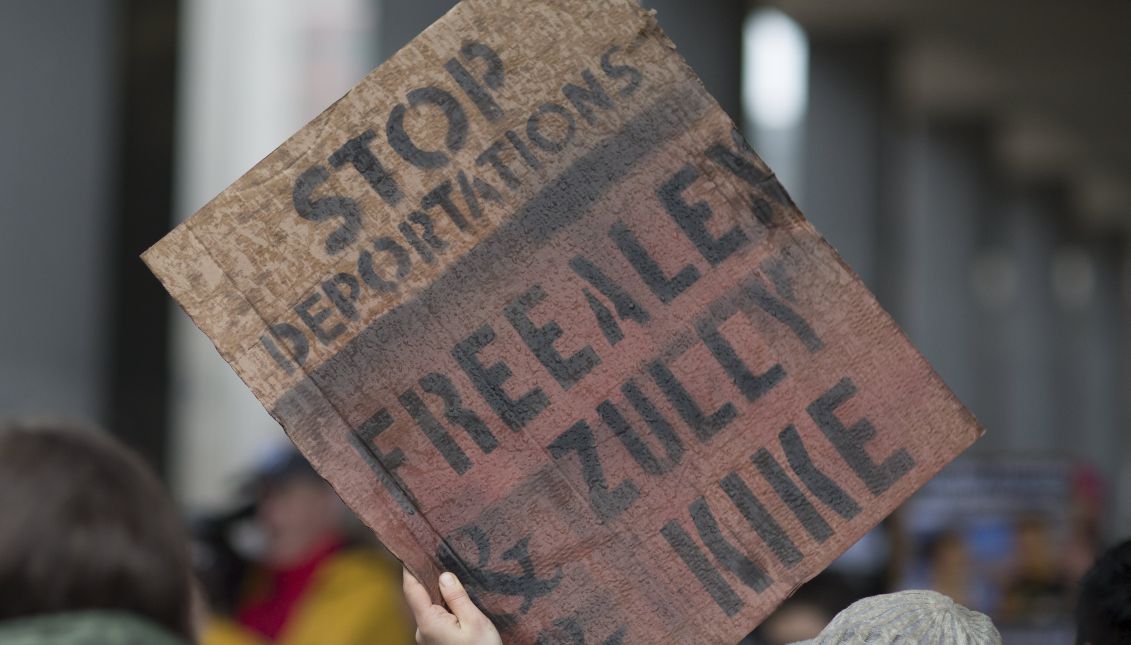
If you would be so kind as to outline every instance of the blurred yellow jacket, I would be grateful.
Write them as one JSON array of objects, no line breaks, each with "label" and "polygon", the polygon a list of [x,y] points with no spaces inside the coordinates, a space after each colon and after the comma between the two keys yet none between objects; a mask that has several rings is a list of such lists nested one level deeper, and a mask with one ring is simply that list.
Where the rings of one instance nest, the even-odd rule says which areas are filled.
[{"label": "blurred yellow jacket", "polygon": [[[379,554],[366,550],[345,550],[333,555],[319,567],[308,589],[304,591],[276,642],[282,645],[408,645],[414,642],[414,629],[403,601],[399,570],[394,569]],[[270,642],[262,636],[230,620],[216,619],[207,626],[200,638],[200,645],[261,645]]]}]

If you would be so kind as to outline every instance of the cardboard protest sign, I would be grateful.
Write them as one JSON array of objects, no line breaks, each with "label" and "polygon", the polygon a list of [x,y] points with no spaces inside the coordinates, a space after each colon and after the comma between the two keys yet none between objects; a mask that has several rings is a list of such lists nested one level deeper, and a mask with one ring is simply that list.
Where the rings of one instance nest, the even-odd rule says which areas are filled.
[{"label": "cardboard protest sign", "polygon": [[322,475],[421,581],[432,582],[443,568],[459,573],[511,642],[628,643],[737,641],[799,584],[814,575],[981,434],[977,424],[794,205],[664,36],[653,17],[630,0],[465,0],[148,252],[143,258]]}]

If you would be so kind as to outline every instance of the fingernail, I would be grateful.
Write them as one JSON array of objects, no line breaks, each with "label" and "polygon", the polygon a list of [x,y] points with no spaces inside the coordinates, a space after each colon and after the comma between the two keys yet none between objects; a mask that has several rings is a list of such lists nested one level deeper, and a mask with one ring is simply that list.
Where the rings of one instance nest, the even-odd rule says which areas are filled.
[{"label": "fingernail", "polygon": [[446,572],[442,573],[439,579],[441,585],[447,587],[456,586],[457,581],[454,575],[450,573]]}]

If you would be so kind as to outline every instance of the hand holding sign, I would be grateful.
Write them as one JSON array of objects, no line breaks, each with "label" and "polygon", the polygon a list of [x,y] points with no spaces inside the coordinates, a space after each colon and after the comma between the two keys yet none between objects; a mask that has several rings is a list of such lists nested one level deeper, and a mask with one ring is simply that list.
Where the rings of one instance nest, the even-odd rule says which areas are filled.
[{"label": "hand holding sign", "polygon": [[737,641],[798,585],[813,576],[976,438],[982,431],[832,250],[803,218],[767,167],[744,142],[647,13],[630,0],[465,0],[145,255],[145,260],[324,477],[420,580],[432,581],[444,570],[456,573],[508,642],[625,643]]},{"label": "hand holding sign", "polygon": [[474,604],[461,583],[453,574],[446,572],[440,576],[439,587],[446,607],[433,604],[426,589],[407,569],[403,572],[405,597],[418,627],[416,640],[423,645],[501,645],[501,640],[495,626]]}]

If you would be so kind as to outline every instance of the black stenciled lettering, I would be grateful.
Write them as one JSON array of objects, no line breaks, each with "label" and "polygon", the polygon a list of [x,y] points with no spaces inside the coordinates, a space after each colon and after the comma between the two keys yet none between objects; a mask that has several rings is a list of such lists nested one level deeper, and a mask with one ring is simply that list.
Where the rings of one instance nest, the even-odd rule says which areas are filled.
[{"label": "black stenciled lettering", "polygon": [[412,227],[408,222],[401,222],[397,228],[408,243],[417,253],[424,262],[431,264],[435,262],[435,257],[432,251],[426,243],[420,238]]},{"label": "black stenciled lettering", "polygon": [[283,353],[269,335],[264,334],[260,336],[260,341],[269,354],[279,367],[281,367],[287,375],[294,374],[294,365]]},{"label": "black stenciled lettering", "polygon": [[[570,259],[570,266],[576,274],[585,280],[613,303],[618,316],[623,320],[632,320],[642,325],[651,320],[648,312],[621,286],[585,257],[578,255]],[[586,289],[582,289],[586,299],[598,322],[600,328],[610,345],[614,345],[624,337],[623,331],[606,306]]]},{"label": "black stenciled lettering", "polygon": [[[431,86],[411,90],[407,95],[409,106],[415,108],[422,104],[430,104],[440,108],[448,121],[445,142],[447,149],[453,152],[460,150],[465,142],[468,131],[468,124],[466,114],[456,98],[445,90]],[[447,153],[437,150],[427,151],[416,146],[405,128],[404,121],[407,110],[404,104],[398,104],[391,110],[386,127],[388,141],[393,150],[405,160],[419,168],[428,170],[442,167],[449,163],[449,157]]]},{"label": "black stenciled lettering", "polygon": [[684,450],[682,442],[670,423],[638,387],[635,382],[630,379],[623,384],[621,390],[664,449],[666,457],[662,458],[656,456],[642,437],[624,417],[616,406],[607,400],[598,405],[597,410],[602,420],[614,433],[637,463],[649,475],[663,475],[680,463]]},{"label": "black stenciled lettering", "polygon": [[[783,225],[792,217],[797,217],[788,211],[781,215],[771,202],[758,193],[751,193],[749,197],[751,201],[751,207],[756,219],[766,228],[771,228]],[[788,207],[792,207],[792,202],[780,184],[776,182],[764,187],[763,194],[767,194],[773,197],[775,202],[782,203]]]},{"label": "black stenciled lettering", "polygon": [[779,433],[779,439],[791,468],[814,496],[844,519],[850,519],[858,515],[861,509],[852,497],[814,465],[799,434],[793,426],[788,426]]},{"label": "black stenciled lettering", "polygon": [[609,234],[622,254],[653,293],[662,302],[667,304],[697,281],[700,276],[699,270],[691,264],[686,265],[671,278],[666,277],[662,269],[636,237],[622,222],[618,221],[611,226]]},{"label": "black stenciled lettering", "polygon": [[540,327],[535,325],[527,315],[536,305],[545,300],[546,294],[540,285],[536,283],[505,306],[504,313],[508,320],[526,345],[563,389],[568,390],[600,363],[600,359],[591,347],[587,345],[583,347],[568,358],[563,358],[554,346],[555,342],[563,336],[563,330],[556,321],[550,320]]},{"label": "black stenciled lettering", "polygon": [[634,380],[630,379],[621,386],[621,391],[637,413],[664,447],[670,462],[674,465],[681,461],[684,450],[682,442],[666,418],[652,402],[639,388]]},{"label": "black stenciled lettering", "polygon": [[570,260],[569,265],[578,276],[582,278],[612,302],[620,319],[625,320],[631,320],[642,325],[650,321],[650,316],[647,310],[624,288],[592,262],[583,256],[577,255]]},{"label": "black stenciled lettering", "polygon": [[310,311],[322,298],[322,293],[314,292],[297,305],[293,309],[306,326],[313,332],[317,340],[324,344],[328,344],[343,333],[346,328],[344,323],[339,322],[328,330],[323,327],[323,323],[332,315],[333,309],[329,306],[325,306],[316,311]]},{"label": "black stenciled lettering", "polygon": [[299,216],[313,222],[321,222],[329,219],[340,218],[342,223],[326,238],[325,247],[327,253],[336,254],[355,240],[362,228],[362,212],[355,200],[339,195],[330,195],[317,198],[313,198],[314,191],[330,177],[330,172],[325,166],[318,165],[310,167],[296,178],[292,193],[292,203]]},{"label": "black stenciled lettering", "polygon": [[[774,203],[780,204],[783,208],[794,209],[792,202],[782,186],[776,180],[763,185],[761,193],[750,192],[749,197],[751,204],[751,209],[755,217],[762,226],[769,228],[781,226],[797,216],[793,210],[780,211],[775,207]],[[762,195],[769,195],[773,201],[768,200]]]},{"label": "black stenciled lettering", "polygon": [[762,271],[767,275],[774,290],[786,300],[792,303],[797,303],[797,294],[793,284],[789,269],[782,258],[778,257],[768,259],[761,264]]},{"label": "black stenciled lettering", "polygon": [[428,264],[435,264],[435,255],[429,246],[416,232],[410,224],[406,221],[398,224],[397,228],[404,239],[424,262]]},{"label": "black stenciled lettering", "polygon": [[752,204],[751,208],[758,222],[766,228],[771,228],[777,225],[777,221],[773,207],[768,201],[756,194],[751,193],[750,197]]},{"label": "black stenciled lettering", "polygon": [[477,176],[472,178],[472,186],[478,195],[484,200],[495,203],[501,203],[504,201],[501,193],[493,185]]},{"label": "black stenciled lettering", "polygon": [[743,601],[715,568],[702,550],[677,521],[673,520],[661,527],[661,533],[680,559],[695,576],[727,616],[733,616],[743,607]]},{"label": "black stenciled lettering", "polygon": [[376,251],[386,253],[392,257],[395,263],[395,281],[384,278],[379,275],[371,252],[364,250],[359,254],[358,263],[358,273],[367,286],[378,292],[392,292],[396,290],[399,282],[410,274],[412,263],[409,253],[393,239],[385,236],[373,240],[373,246]]},{"label": "black stenciled lettering", "polygon": [[413,210],[413,212],[408,214],[408,221],[421,227],[421,237],[435,250],[442,251],[448,249],[448,242],[442,240],[435,232],[435,226],[432,222],[432,217],[427,213],[423,213],[418,210]]},{"label": "black stenciled lettering", "polygon": [[384,454],[375,444],[375,439],[393,424],[393,417],[386,409],[381,408],[350,434],[348,438],[349,442],[369,466],[378,479],[406,514],[415,514],[417,504],[408,489],[396,474],[396,470],[406,462],[405,456],[400,448],[396,448]]},{"label": "black stenciled lettering", "polygon": [[750,278],[743,283],[743,288],[758,306],[792,331],[811,353],[818,351],[823,347],[822,341],[806,320],[796,311],[783,301],[773,296],[758,278]]},{"label": "black stenciled lettering", "polygon": [[[439,237],[436,233],[435,226],[430,216],[422,211],[414,211],[407,216],[407,221],[399,223],[398,229],[423,260],[429,263],[433,262],[433,251],[442,252],[448,248],[448,243]],[[416,224],[421,230],[419,237],[411,224]]]},{"label": "black stenciled lettering", "polygon": [[481,450],[486,454],[491,453],[498,445],[497,439],[475,412],[463,406],[462,399],[456,387],[448,377],[440,373],[432,372],[420,378],[418,383],[425,392],[439,396],[444,405],[444,415],[449,422],[463,428]]},{"label": "black stenciled lettering", "polygon": [[605,91],[603,87],[589,69],[583,69],[580,74],[586,85],[585,87],[570,83],[565,84],[561,91],[584,120],[591,125],[596,124],[596,118],[591,105],[595,105],[603,109],[611,109],[613,105],[612,100]]},{"label": "black stenciled lettering", "polygon": [[876,429],[865,417],[847,428],[836,415],[836,409],[856,393],[856,386],[848,377],[842,379],[832,388],[807,407],[808,413],[852,470],[868,488],[871,493],[877,496],[885,492],[915,466],[915,461],[904,448],[897,449],[880,464],[876,464],[867,452],[865,444],[875,436]]},{"label": "black stenciled lettering", "polygon": [[663,361],[657,360],[649,366],[648,371],[665,396],[684,421],[702,442],[707,442],[737,417],[737,409],[731,402],[727,402],[710,414],[705,414],[696,401]]},{"label": "black stenciled lettering", "polygon": [[620,52],[621,46],[612,46],[603,53],[600,60],[602,69],[608,78],[625,79],[625,83],[616,93],[623,98],[631,95],[639,88],[643,74],[636,68],[626,64],[614,64],[611,57]]},{"label": "black stenciled lettering", "polygon": [[536,645],[585,645],[584,631],[575,616],[570,616],[553,621],[553,627],[541,630],[535,640]]},{"label": "black stenciled lettering", "polygon": [[[780,363],[776,363],[764,372],[757,375],[753,374],[719,329],[720,324],[725,321],[709,318],[697,324],[699,336],[715,358],[731,378],[734,384],[749,402],[754,402],[786,378],[786,372]],[[731,314],[738,312],[736,307]]]},{"label": "black stenciled lettering", "polygon": [[503,134],[507,140],[518,153],[528,167],[534,170],[539,170],[542,166],[540,162],[530,151],[523,140],[512,130],[508,130]]},{"label": "black stenciled lettering", "polygon": [[488,90],[498,90],[502,88],[505,78],[505,73],[502,61],[495,51],[487,45],[477,42],[468,42],[461,48],[460,53],[465,60],[484,59],[486,66],[481,83],[473,76],[461,62],[454,58],[448,60],[444,66],[449,74],[472,101],[483,116],[493,122],[502,116],[503,112]]},{"label": "black stenciled lettering", "polygon": [[507,363],[500,361],[488,367],[483,365],[477,356],[480,351],[495,340],[497,334],[490,325],[484,324],[452,349],[452,355],[485,400],[500,418],[513,430],[521,429],[549,405],[549,398],[540,387],[535,387],[516,400],[510,398],[504,390],[502,385],[513,375]]},{"label": "black stenciled lettering", "polygon": [[396,205],[403,196],[399,187],[393,176],[389,173],[370,149],[369,144],[376,136],[372,130],[368,130],[349,140],[330,156],[328,160],[334,168],[339,168],[348,163],[363,177],[374,191],[386,202],[391,205]]},{"label": "black stenciled lettering", "polygon": [[790,210],[796,209],[796,207],[782,183],[776,180],[767,183],[762,185],[762,194],[768,197],[772,203],[776,204]]},{"label": "black stenciled lettering", "polygon": [[[585,645],[586,641],[584,631],[578,618],[576,614],[552,621],[554,626],[540,631],[535,641],[536,645]],[[621,645],[627,632],[627,627],[621,626],[605,639],[601,641],[601,645]]]},{"label": "black stenciled lettering", "polygon": [[[576,123],[574,118],[568,110],[559,104],[548,102],[539,106],[528,119],[526,127],[527,138],[537,147],[544,151],[554,153],[559,152],[571,143],[576,133]],[[549,115],[554,115],[563,122],[562,132],[559,137],[555,139],[548,136],[543,130],[543,119]]]},{"label": "black stenciled lettering", "polygon": [[579,459],[582,475],[586,482],[590,504],[600,518],[608,519],[620,514],[635,502],[639,495],[639,491],[631,479],[626,479],[610,490],[601,465],[593,432],[586,422],[580,420],[548,444],[548,450],[553,458],[559,459],[575,452]]},{"label": "black stenciled lettering", "polygon": [[708,148],[706,156],[719,166],[753,187],[757,187],[763,181],[773,176],[772,174],[755,163],[756,156],[736,130],[732,130],[731,137],[736,149],[732,149],[723,143],[717,143]]},{"label": "black stenciled lettering", "polygon": [[[452,186],[450,181],[444,181],[424,196],[421,200],[421,208],[426,211],[438,205],[452,223],[456,225],[458,229],[465,232],[468,228],[468,223],[463,214],[452,200],[451,195]],[[460,176],[465,183],[466,177],[461,170]]]},{"label": "black stenciled lettering", "polygon": [[832,529],[800,489],[786,473],[780,464],[767,449],[761,448],[750,458],[762,476],[771,486],[782,501],[797,518],[810,536],[820,543],[826,541],[833,533]]},{"label": "black stenciled lettering", "polygon": [[788,209],[793,209],[792,200],[772,174],[760,161],[757,156],[737,130],[732,130],[731,135],[733,149],[722,143],[716,143],[707,150],[706,155],[717,165],[743,181],[756,190],[749,195],[755,217],[764,227],[771,228],[779,224],[774,205]]},{"label": "black stenciled lettering", "polygon": [[[349,273],[340,273],[322,282],[322,290],[344,318],[357,321],[358,313],[355,305],[360,297],[360,284],[357,278]],[[343,291],[343,288],[349,291]]]},{"label": "black stenciled lettering", "polygon": [[461,475],[471,467],[472,463],[468,456],[438,421],[427,407],[422,399],[413,390],[409,389],[400,394],[398,398],[401,405],[415,421],[417,426],[440,453],[449,465],[456,473]]},{"label": "black stenciled lettering", "polygon": [[461,170],[458,172],[457,177],[461,193],[472,217],[476,219],[482,219],[483,213],[479,203],[479,199],[472,187],[472,185],[465,172]]},{"label": "black stenciled lettering", "polygon": [[614,433],[638,465],[647,473],[651,475],[661,475],[672,467],[671,463],[661,463],[642,438],[632,427],[612,402],[606,400],[598,405],[597,410],[602,420]]},{"label": "black stenciled lettering", "polygon": [[692,165],[685,165],[658,189],[657,193],[662,205],[701,254],[713,266],[717,265],[750,242],[749,237],[736,225],[716,239],[707,228],[707,223],[713,215],[709,205],[703,201],[688,205],[683,196],[683,191],[693,184],[700,174]]},{"label": "black stenciled lettering", "polygon": [[791,568],[803,559],[803,555],[790,538],[788,534],[762,504],[742,479],[736,473],[728,473],[720,482],[720,486],[750,525],[783,565]]},{"label": "black stenciled lettering", "polygon": [[[473,597],[482,592],[522,598],[522,602],[515,613],[526,614],[536,599],[550,594],[560,583],[564,575],[560,566],[549,578],[537,578],[535,564],[529,550],[529,537],[524,537],[503,552],[500,557],[504,561],[514,562],[519,565],[522,573],[517,575],[488,568],[491,561],[491,547],[489,538],[477,525],[467,525],[457,530],[438,546],[437,557],[443,566],[464,581]],[[448,545],[463,538],[470,539],[477,549],[476,563],[471,565],[457,555]],[[502,631],[508,629],[516,619],[516,614],[492,614],[485,612]]]},{"label": "black stenciled lettering", "polygon": [[[503,148],[503,141],[495,141],[476,158],[476,165],[480,166],[488,164],[495,170],[498,175],[509,188],[514,189],[521,185],[520,180],[501,158],[500,154]],[[488,198],[484,195],[484,199]]]},{"label": "black stenciled lettering", "polygon": [[699,536],[720,565],[734,574],[748,587],[758,592],[764,591],[773,581],[765,570],[734,546],[724,537],[715,517],[703,497],[700,497],[689,505],[689,511]]},{"label": "black stenciled lettering", "polygon": [[[304,333],[296,327],[288,323],[277,323],[269,327],[269,331],[272,336],[289,348],[290,354],[293,358],[294,362],[301,366],[303,365],[309,353],[309,343]],[[269,352],[272,347],[268,347]]]},{"label": "black stenciled lettering", "polygon": [[624,338],[624,333],[610,310],[597,298],[587,289],[582,288],[583,293],[589,306],[597,321],[599,327],[610,346],[614,346]]}]

